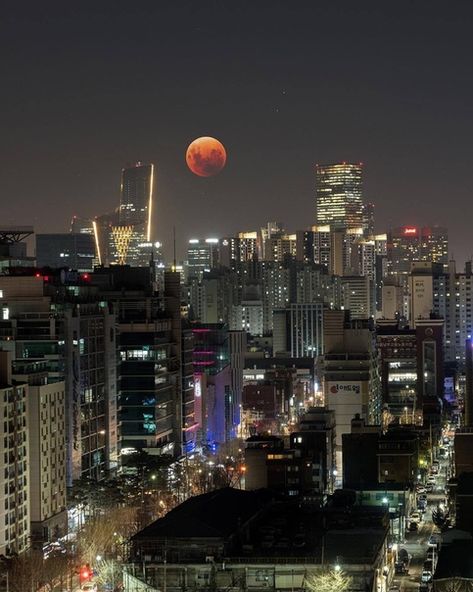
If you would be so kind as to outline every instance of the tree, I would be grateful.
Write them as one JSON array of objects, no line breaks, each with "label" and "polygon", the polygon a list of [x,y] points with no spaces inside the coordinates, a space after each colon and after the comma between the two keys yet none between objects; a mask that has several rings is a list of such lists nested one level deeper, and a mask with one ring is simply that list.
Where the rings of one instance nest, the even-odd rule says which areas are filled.
[{"label": "tree", "polygon": [[81,530],[78,535],[77,544],[79,557],[81,562],[93,564],[96,560],[96,556],[106,556],[115,557],[119,552],[119,548],[122,543],[130,538],[138,530],[137,507],[118,507],[103,514],[90,519]]},{"label": "tree", "polygon": [[329,568],[322,568],[305,575],[304,588],[310,592],[347,592],[352,584],[352,577],[347,575],[342,571]]}]

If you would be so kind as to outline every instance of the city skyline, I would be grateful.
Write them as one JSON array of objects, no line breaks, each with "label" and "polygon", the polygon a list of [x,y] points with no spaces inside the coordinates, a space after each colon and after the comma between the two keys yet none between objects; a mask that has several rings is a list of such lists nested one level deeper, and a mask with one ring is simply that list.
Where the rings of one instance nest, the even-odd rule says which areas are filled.
[{"label": "city skyline", "polygon": [[[445,14],[440,3],[430,3],[428,13],[409,3],[398,5],[395,13],[366,1],[355,9],[321,5],[300,5],[293,9],[280,2],[218,7],[213,3],[200,4],[198,11],[185,1],[165,7],[147,4],[138,9],[104,2],[99,10],[62,7],[52,16],[34,5],[26,14],[8,6],[4,39],[9,55],[3,114],[9,113],[3,127],[4,158],[1,164],[9,209],[3,212],[5,223],[18,224],[26,209],[37,232],[65,231],[71,215],[93,216],[113,209],[119,197],[119,170],[138,160],[156,163],[155,228],[169,259],[175,225],[181,257],[186,240],[192,236],[227,235],[264,224],[268,219],[283,219],[288,229],[304,228],[313,211],[315,162],[365,162],[364,200],[376,203],[377,231],[405,224],[443,224],[451,230],[453,255],[460,261],[470,256],[468,221],[457,213],[468,206],[470,193],[468,100],[473,90],[466,78],[472,8],[467,5]],[[199,134],[216,135],[228,149],[228,165],[217,178],[195,179],[185,166],[185,148]],[[239,30],[246,23],[244,44]],[[205,67],[194,68],[196,59]],[[201,215],[207,207],[212,216]]]}]

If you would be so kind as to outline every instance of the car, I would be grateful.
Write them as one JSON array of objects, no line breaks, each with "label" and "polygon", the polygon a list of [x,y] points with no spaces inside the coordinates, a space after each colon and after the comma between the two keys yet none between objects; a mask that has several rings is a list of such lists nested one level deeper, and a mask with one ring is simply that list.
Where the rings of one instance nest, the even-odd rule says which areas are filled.
[{"label": "car", "polygon": [[429,547],[427,551],[427,560],[431,560],[434,561],[437,559],[438,555],[438,554],[435,548],[433,547]]},{"label": "car", "polygon": [[414,521],[412,522],[410,522],[408,526],[408,529],[410,532],[414,532],[418,531],[418,523]]},{"label": "car", "polygon": [[432,572],[430,571],[424,570],[421,575],[421,583],[430,583],[432,580]]},{"label": "car", "polygon": [[441,540],[439,536],[440,535],[432,534],[430,535],[428,542],[428,546],[437,548]]},{"label": "car", "polygon": [[427,493],[428,493],[432,492],[434,488],[434,484],[433,483],[429,483],[426,485],[426,489]]},{"label": "car", "polygon": [[402,547],[398,549],[398,560],[403,562],[406,566],[410,561],[412,557],[405,548]]},{"label": "car", "polygon": [[409,518],[411,522],[412,521],[418,522],[422,521],[422,516],[420,512],[416,511],[414,512],[412,512]]},{"label": "car", "polygon": [[418,500],[422,500],[427,501],[427,495],[424,491],[423,493],[418,494],[417,498]]},{"label": "car", "polygon": [[434,570],[433,561],[432,559],[428,559],[424,561],[423,567],[423,571],[429,571],[433,573]]},{"label": "car", "polygon": [[426,493],[426,489],[424,485],[417,485],[416,488],[417,493],[420,494],[424,494]]},{"label": "car", "polygon": [[433,475],[429,475],[429,477],[427,479],[427,485],[432,484],[432,485],[436,483],[436,477]]},{"label": "car", "polygon": [[399,592],[401,591],[400,584],[396,582],[393,582],[388,589],[388,592]]},{"label": "car", "polygon": [[97,584],[91,582],[87,582],[87,583],[82,584],[81,588],[81,592],[97,592],[98,588],[97,589]]},{"label": "car", "polygon": [[408,569],[406,565],[401,561],[399,561],[395,563],[395,574],[398,575],[404,575],[408,574]]}]

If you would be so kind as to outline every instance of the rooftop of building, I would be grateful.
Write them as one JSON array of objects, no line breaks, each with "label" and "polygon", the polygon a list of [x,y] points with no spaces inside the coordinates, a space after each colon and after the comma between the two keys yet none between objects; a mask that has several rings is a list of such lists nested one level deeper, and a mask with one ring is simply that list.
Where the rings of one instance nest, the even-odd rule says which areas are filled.
[{"label": "rooftop of building", "polygon": [[456,578],[460,578],[468,580],[473,580],[473,541],[469,540],[456,540],[449,544],[442,546],[439,554],[438,561],[434,576],[434,581]]},{"label": "rooftop of building", "polygon": [[136,534],[132,540],[177,538],[217,538],[228,537],[249,520],[270,501],[271,495],[267,490],[247,491],[231,488],[225,488],[193,497],[184,502],[172,510],[162,518],[157,520]]},{"label": "rooftop of building", "polygon": [[473,495],[473,472],[463,472],[458,476],[457,481],[456,495],[469,495],[469,496]]},{"label": "rooftop of building", "polygon": [[385,508],[373,506],[359,506],[353,504],[354,496],[340,496],[324,509],[314,503],[302,504],[298,501],[277,501],[266,489],[250,492],[231,489],[222,489],[190,499],[134,536],[132,541],[148,545],[154,541],[157,546],[181,539],[182,545],[187,544],[189,538],[201,539],[215,538],[228,540],[244,526],[248,527],[248,535],[242,540],[238,537],[233,537],[233,544],[225,549],[227,561],[275,562],[297,560],[306,557],[318,564],[323,556],[327,562],[343,561],[351,564],[372,562],[385,542],[389,526],[388,515]]}]

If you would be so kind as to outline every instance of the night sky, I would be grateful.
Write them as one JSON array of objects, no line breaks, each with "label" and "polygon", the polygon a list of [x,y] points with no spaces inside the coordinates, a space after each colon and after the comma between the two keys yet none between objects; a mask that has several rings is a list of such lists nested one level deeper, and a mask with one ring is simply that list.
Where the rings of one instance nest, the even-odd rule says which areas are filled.
[{"label": "night sky", "polygon": [[[291,232],[314,223],[314,163],[348,160],[365,162],[365,198],[375,202],[377,231],[402,223],[440,223],[449,226],[453,254],[461,261],[473,252],[470,236],[473,158],[473,1],[366,2],[360,1],[199,0],[20,2],[3,4],[0,19],[1,214],[3,224],[33,224],[38,232],[67,230],[71,215],[95,216],[118,206],[120,168],[137,160],[157,164],[156,237],[169,245],[174,224],[182,257],[186,239],[196,236],[221,236],[259,227],[268,220],[281,220]],[[184,157],[187,144],[199,135],[214,135],[226,145],[229,163],[219,177],[200,179],[187,170]]]}]

